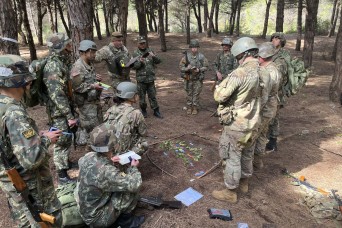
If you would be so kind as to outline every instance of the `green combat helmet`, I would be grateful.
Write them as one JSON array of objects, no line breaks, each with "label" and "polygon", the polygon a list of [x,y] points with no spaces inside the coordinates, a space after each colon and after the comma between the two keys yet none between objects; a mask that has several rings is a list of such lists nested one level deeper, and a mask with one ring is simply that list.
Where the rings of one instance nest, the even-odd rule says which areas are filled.
[{"label": "green combat helmet", "polygon": [[232,47],[231,52],[234,56],[235,57],[236,57],[240,54],[247,52],[250,50],[254,49],[258,49],[258,48],[255,42],[252,38],[248,37],[242,37],[236,41]]},{"label": "green combat helmet", "polygon": [[224,37],[222,41],[221,46],[225,45],[229,45],[232,46],[233,44],[232,40],[230,38],[226,37]]},{"label": "green combat helmet", "polygon": [[271,42],[274,37],[275,39],[275,37],[280,39],[281,41],[281,47],[284,47],[286,43],[286,39],[284,33],[280,32],[276,32],[272,34],[270,40]]},{"label": "green combat helmet", "polygon": [[137,85],[131,82],[123,82],[119,83],[116,90],[117,90],[116,96],[125,99],[130,99],[134,97],[134,96],[137,92]]},{"label": "green combat helmet", "polygon": [[80,45],[78,49],[80,51],[86,52],[87,50],[91,49],[96,51],[97,49],[96,43],[90,40],[82,40],[80,43]]},{"label": "green combat helmet", "polygon": [[54,34],[50,36],[47,40],[47,45],[51,52],[52,51],[58,53],[65,49],[65,48],[71,41],[68,36],[63,33],[54,33]]},{"label": "green combat helmet", "polygon": [[199,48],[200,47],[199,42],[197,39],[193,39],[190,41],[189,48]]},{"label": "green combat helmet", "polygon": [[106,123],[104,123],[94,128],[92,132],[90,134],[89,144],[92,150],[99,153],[105,153],[113,150],[117,143],[117,139],[114,134],[115,130],[114,126],[110,124]]},{"label": "green combat helmet", "polygon": [[25,87],[29,81],[30,82],[34,79],[29,71],[29,70],[27,62],[22,58],[20,56],[16,55],[6,54],[8,55],[1,55],[0,58],[0,87],[15,88]]},{"label": "green combat helmet", "polygon": [[273,42],[265,42],[259,45],[259,50],[258,55],[262,58],[266,59],[270,57],[271,57],[276,54],[277,50],[276,49],[272,43]]}]

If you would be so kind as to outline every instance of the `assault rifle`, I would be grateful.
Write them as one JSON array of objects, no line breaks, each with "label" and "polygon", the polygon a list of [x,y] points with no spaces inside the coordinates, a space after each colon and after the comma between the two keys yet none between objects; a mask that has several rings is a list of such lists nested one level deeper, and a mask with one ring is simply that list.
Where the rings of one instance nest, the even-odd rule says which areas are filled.
[{"label": "assault rifle", "polygon": [[126,62],[125,67],[129,67],[137,61],[137,60],[141,58],[145,58],[149,56],[151,54],[148,52],[142,55],[137,56],[133,58],[127,63]]},{"label": "assault rifle", "polygon": [[7,175],[10,180],[15,188],[18,194],[22,199],[25,203],[32,216],[37,223],[43,228],[48,228],[52,226],[49,224],[54,224],[56,220],[54,216],[52,216],[40,211],[34,199],[30,193],[28,188],[26,184],[16,169],[11,165],[4,152],[1,146],[0,145],[1,161],[3,162],[5,169]]},{"label": "assault rifle", "polygon": [[141,202],[145,203],[158,207],[167,207],[173,209],[179,209],[183,206],[182,205],[181,201],[176,201],[178,200],[172,201],[166,201],[162,200],[162,195],[158,195],[157,197],[141,196],[139,200]]},{"label": "assault rifle", "polygon": [[337,202],[338,204],[338,208],[342,215],[342,201],[337,194],[336,195],[337,190],[333,190],[331,191],[333,195],[333,196]]}]

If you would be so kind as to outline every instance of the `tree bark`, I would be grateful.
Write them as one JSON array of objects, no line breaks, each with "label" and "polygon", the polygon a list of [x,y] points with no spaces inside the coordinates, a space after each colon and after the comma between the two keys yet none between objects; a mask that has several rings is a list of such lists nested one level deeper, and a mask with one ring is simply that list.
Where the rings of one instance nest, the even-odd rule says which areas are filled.
[{"label": "tree bark", "polygon": [[23,11],[23,21],[24,27],[26,31],[28,42],[30,53],[31,60],[36,60],[37,58],[36,50],[32,34],[30,26],[27,12],[26,7],[26,0],[20,0],[21,7]]},{"label": "tree bark", "polygon": [[237,8],[237,2],[236,0],[232,0],[231,3],[231,13],[230,18],[229,33],[231,35],[233,35],[235,24],[235,20]]},{"label": "tree bark", "polygon": [[70,31],[68,26],[65,20],[62,5],[61,7],[61,2],[59,1],[58,0],[57,5],[60,16],[61,19],[66,32],[69,37],[70,37]]},{"label": "tree bark", "polygon": [[42,26],[43,18],[45,14],[45,13],[42,12],[42,8],[41,1],[39,0],[37,0],[37,16],[38,32],[38,41],[39,45],[43,45],[43,30]]},{"label": "tree bark", "polygon": [[300,51],[301,47],[302,31],[302,16],[303,4],[303,0],[298,0],[298,7],[297,24],[297,37],[296,46],[295,50],[298,51]]},{"label": "tree bark", "polygon": [[[339,32],[337,33],[341,33],[340,35],[341,37],[338,37],[338,34],[337,35],[336,39],[335,40],[334,48],[333,49],[332,56],[333,60],[335,60],[336,62],[337,50],[338,39],[342,39],[342,31],[341,23],[342,21],[342,16],[340,16],[340,25],[338,31]],[[342,15],[342,6],[340,10],[340,15]]]},{"label": "tree bark", "polygon": [[31,7],[31,3],[30,1],[26,1],[26,9],[28,14],[29,20],[30,21],[31,21],[30,25],[33,27],[33,31],[35,36],[37,37],[38,34],[36,25],[33,14]]},{"label": "tree bark", "polygon": [[208,20],[209,16],[208,5],[208,1],[206,0],[204,0],[203,6],[204,8],[204,17],[203,22],[204,20],[203,25],[204,31],[207,31],[208,29]]},{"label": "tree bark", "polygon": [[93,10],[94,8],[93,13],[94,13],[93,18],[96,30],[96,34],[97,34],[99,40],[102,40],[102,37],[100,24],[98,12],[98,9],[95,1],[94,3]]},{"label": "tree bark", "polygon": [[[329,30],[328,37],[330,37],[335,34],[332,34],[335,29],[335,26],[333,30],[333,26],[335,19],[335,14],[339,12],[338,11],[339,9],[336,10],[337,7],[338,9],[337,4],[338,0],[334,0],[332,12],[330,22],[330,26]],[[336,27],[336,24],[335,25]]]},{"label": "tree bark", "polygon": [[[194,14],[196,18],[198,27],[198,32],[201,33],[203,32],[202,27],[201,17],[200,10],[201,12],[200,5],[200,0],[192,0],[191,3],[192,9],[193,7]],[[198,10],[197,12],[197,8],[198,6]]]},{"label": "tree bark", "polygon": [[57,21],[58,15],[58,10],[57,12],[58,8],[58,4],[59,0],[54,0],[54,12],[55,16],[54,16],[55,18],[54,23],[55,21],[54,28],[55,32],[59,33],[58,32],[58,19]]},{"label": "tree bark", "polygon": [[26,45],[28,44],[26,36],[22,29],[23,21],[23,13],[22,13],[23,11],[21,7],[20,0],[16,0],[17,6],[18,21],[17,24],[18,34],[21,36],[22,44]]},{"label": "tree bark", "polygon": [[104,15],[105,24],[106,32],[106,36],[109,37],[110,35],[108,20],[107,14],[106,1],[107,0],[102,0],[103,11]]},{"label": "tree bark", "polygon": [[[268,26],[269,14],[270,8],[272,1],[273,0],[266,0],[266,9],[265,16],[264,25],[263,32],[261,38],[266,39],[266,37]],[[300,1],[302,0],[298,0]]]},{"label": "tree bark", "polygon": [[207,30],[207,36],[208,38],[212,37],[213,27],[213,19],[214,11],[216,6],[217,0],[213,0],[212,3],[210,14],[209,19],[209,28]]},{"label": "tree bark", "polygon": [[54,33],[56,32],[54,24],[54,19],[52,9],[52,4],[53,0],[47,0],[48,17],[49,18],[50,26],[51,31]]},{"label": "tree bark", "polygon": [[190,32],[190,5],[188,4],[190,4],[188,1],[186,7],[187,7],[186,18],[186,32],[187,44],[190,44],[191,35]]},{"label": "tree bark", "polygon": [[158,28],[160,38],[161,46],[161,50],[162,52],[166,52],[167,50],[165,34],[164,25],[164,5],[163,1],[165,0],[158,0],[158,10],[159,26],[159,30]]},{"label": "tree bark", "polygon": [[237,0],[237,13],[236,24],[236,28],[235,32],[238,37],[240,34],[240,18],[241,6],[242,0]]},{"label": "tree bark", "polygon": [[[135,0],[135,3],[137,14],[139,26],[139,35],[141,36],[145,36],[147,39],[147,30],[146,15],[144,1],[142,0]],[[148,40],[147,41],[148,43]]]},{"label": "tree bark", "polygon": [[214,29],[215,27],[215,33],[218,34],[219,34],[218,20],[219,14],[220,0],[217,0],[215,10],[215,21],[214,19],[215,23],[213,24],[215,24]]},{"label": "tree bark", "polygon": [[283,0],[278,0],[277,5],[277,9],[276,26],[276,32],[283,32],[284,15],[284,13],[285,1]]},{"label": "tree bark", "polygon": [[305,26],[304,46],[303,55],[304,65],[306,69],[312,65],[312,54],[314,45],[315,27],[317,19],[317,15],[319,0],[307,0],[307,10]]},{"label": "tree bark", "polygon": [[120,5],[120,12],[121,26],[120,31],[123,35],[123,42],[125,46],[128,43],[126,42],[127,36],[127,23],[128,13],[129,1],[127,0],[120,0],[119,7]]},{"label": "tree bark", "polygon": [[328,37],[334,36],[335,34],[335,30],[339,14],[341,4],[340,3],[339,1],[337,4],[336,11],[334,15],[334,19],[330,29],[329,32]]},{"label": "tree bark", "polygon": [[165,15],[165,29],[166,33],[169,33],[168,18],[168,0],[164,0],[164,5],[165,11],[164,9]]},{"label": "tree bark", "polygon": [[[0,3],[0,11],[2,12],[0,15],[0,36],[2,37],[11,38],[15,40],[18,40],[17,20],[15,14],[11,0],[1,0]],[[0,39],[0,54],[13,54],[20,55],[19,51],[19,47],[17,43],[12,42],[4,41]]]}]

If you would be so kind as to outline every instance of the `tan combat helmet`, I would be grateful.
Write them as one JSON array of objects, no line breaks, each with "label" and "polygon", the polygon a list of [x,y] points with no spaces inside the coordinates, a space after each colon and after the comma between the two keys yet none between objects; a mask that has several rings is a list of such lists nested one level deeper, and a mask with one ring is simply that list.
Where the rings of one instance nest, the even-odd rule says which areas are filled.
[{"label": "tan combat helmet", "polygon": [[54,33],[54,34],[50,36],[47,40],[47,45],[50,50],[50,51],[58,53],[65,49],[65,48],[71,41],[67,35],[63,33]]},{"label": "tan combat helmet", "polygon": [[190,41],[189,48],[199,48],[200,47],[199,42],[197,39],[193,39]]},{"label": "tan combat helmet", "polygon": [[234,56],[235,57],[236,57],[240,54],[245,53],[247,54],[250,50],[258,50],[258,48],[255,42],[252,38],[248,37],[242,37],[236,41],[232,47],[231,52]]},{"label": "tan combat helmet", "polygon": [[280,39],[281,43],[281,47],[284,47],[286,43],[286,39],[284,33],[280,32],[276,32],[272,34],[270,40],[271,42],[272,40],[272,39],[276,37]]},{"label": "tan combat helmet", "polygon": [[259,50],[258,55],[262,58],[266,59],[271,57],[277,53],[277,49],[274,46],[272,42],[265,42],[259,45]]}]

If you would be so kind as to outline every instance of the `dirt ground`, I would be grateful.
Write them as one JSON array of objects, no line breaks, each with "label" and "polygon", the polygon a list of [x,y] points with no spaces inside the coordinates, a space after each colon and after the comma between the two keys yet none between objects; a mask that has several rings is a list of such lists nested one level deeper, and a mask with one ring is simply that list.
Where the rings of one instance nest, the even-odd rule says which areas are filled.
[{"label": "dirt ground", "polygon": [[[342,191],[342,109],[340,104],[329,102],[328,95],[329,86],[334,70],[334,63],[328,58],[333,48],[334,38],[316,37],[312,73],[305,87],[296,95],[289,98],[286,107],[281,110],[281,134],[279,138],[278,151],[264,158],[265,168],[261,170],[256,170],[250,182],[250,192],[244,195],[239,194],[238,204],[228,204],[216,200],[210,195],[213,190],[224,188],[222,171],[221,167],[201,179],[196,179],[195,173],[207,170],[218,162],[218,140],[222,129],[217,117],[211,117],[216,107],[210,88],[212,84],[213,70],[207,72],[201,97],[201,110],[197,116],[188,116],[183,109],[185,105],[185,94],[182,81],[179,76],[178,64],[183,51],[187,49],[185,36],[177,34],[167,34],[168,52],[159,52],[160,44],[156,34],[152,34],[148,44],[156,51],[163,61],[158,67],[157,72],[158,78],[156,82],[160,109],[164,116],[162,120],[153,117],[152,111],[148,109],[148,140],[151,145],[148,154],[149,158],[162,169],[174,176],[167,175],[151,163],[146,155],[143,156],[140,169],[143,177],[142,195],[157,195],[162,193],[165,200],[172,200],[175,195],[191,186],[204,196],[194,204],[179,210],[163,209],[150,210],[138,208],[136,213],[146,215],[146,221],[142,227],[237,227],[237,223],[246,223],[251,227],[267,227],[267,224],[272,224],[276,227],[342,227],[342,223],[331,219],[317,220],[311,215],[306,207],[299,203],[304,195],[300,187],[292,185],[290,180],[280,173],[284,167],[297,176],[304,175],[312,185],[326,189],[336,189]],[[220,43],[224,35],[220,34],[208,39],[201,35],[193,35],[200,39],[201,51],[212,64],[216,54],[220,47]],[[212,220],[208,217],[207,208],[229,209],[233,216],[233,221]],[[0,227],[13,227],[3,192],[0,196]],[[47,118],[44,107],[30,108],[30,113],[37,122],[40,129],[47,129]],[[176,148],[182,140],[189,149],[194,147],[200,160],[195,162],[196,154],[190,152],[182,159],[177,156]],[[286,46],[293,56],[299,56],[303,53],[294,51],[295,36],[290,36]],[[131,53],[136,47],[134,39],[138,34],[129,34],[128,48]],[[86,153],[83,147],[72,152],[72,157],[75,161]],[[96,69],[108,81],[105,64],[96,64]],[[159,146],[171,141],[173,145],[168,151]],[[95,42],[101,47],[109,42],[105,40]],[[41,56],[48,52],[43,47],[38,49]],[[28,49],[22,48],[22,55],[28,55]],[[258,44],[266,40],[257,39]],[[51,162],[52,170],[56,169]],[[132,71],[133,81],[135,75]]]}]

